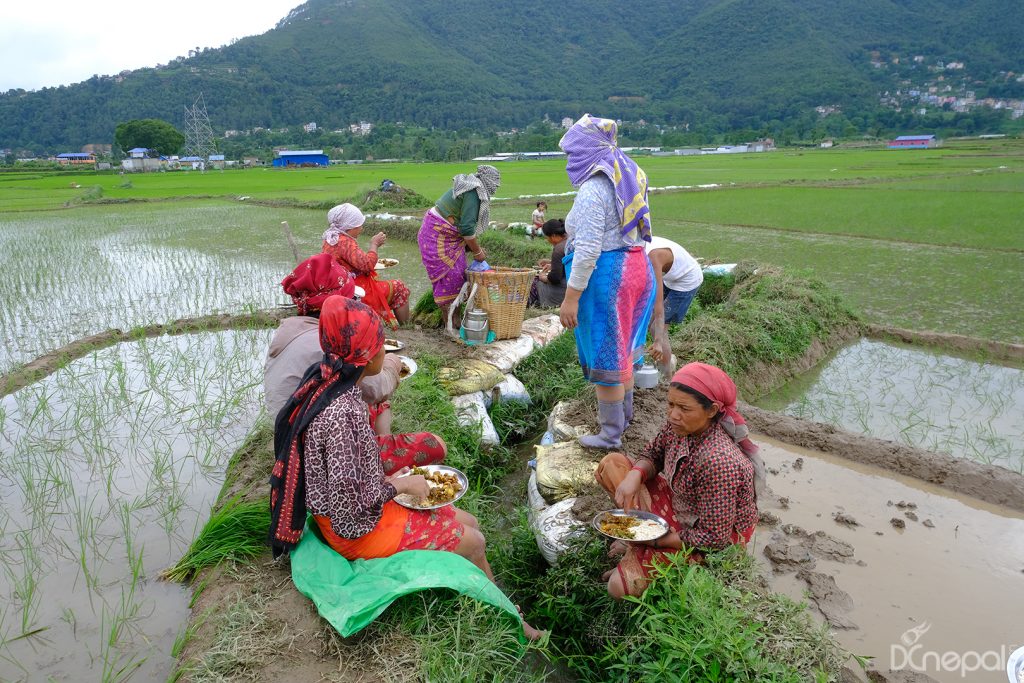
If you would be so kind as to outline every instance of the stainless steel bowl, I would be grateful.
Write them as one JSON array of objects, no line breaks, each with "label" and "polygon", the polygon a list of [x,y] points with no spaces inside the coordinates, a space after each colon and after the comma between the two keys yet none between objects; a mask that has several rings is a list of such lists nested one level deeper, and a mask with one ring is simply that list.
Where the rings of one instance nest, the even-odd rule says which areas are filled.
[{"label": "stainless steel bowl", "polygon": [[[613,540],[618,540],[626,542],[643,543],[660,539],[670,531],[670,527],[665,519],[654,513],[638,510],[634,510],[626,511],[622,509],[614,509],[597,513],[593,519],[592,525],[595,530],[602,535]],[[653,521],[659,524],[663,529],[663,533],[658,537],[641,541],[636,541],[629,539],[625,539],[610,535],[601,530],[599,522],[603,516],[608,514],[622,516],[629,516],[641,519]]]},{"label": "stainless steel bowl", "polygon": [[408,494],[401,494],[395,497],[395,502],[404,507],[415,510],[430,510],[439,508],[453,504],[461,498],[468,490],[468,479],[465,474],[456,468],[445,465],[427,465],[418,467],[430,473],[439,472],[453,474],[456,476],[462,489],[457,493],[454,499],[445,503],[426,506],[422,506],[407,502],[403,502],[402,498]]}]

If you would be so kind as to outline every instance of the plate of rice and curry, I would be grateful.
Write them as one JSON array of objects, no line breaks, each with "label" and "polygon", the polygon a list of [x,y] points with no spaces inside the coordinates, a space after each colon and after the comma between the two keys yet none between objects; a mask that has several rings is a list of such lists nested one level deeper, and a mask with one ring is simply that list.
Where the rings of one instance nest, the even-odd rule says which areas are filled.
[{"label": "plate of rice and curry", "polygon": [[465,474],[456,468],[444,465],[429,465],[412,468],[407,476],[414,475],[423,475],[430,486],[430,491],[427,499],[418,499],[410,494],[399,494],[394,499],[396,503],[410,509],[419,510],[433,510],[454,503],[464,495],[468,488],[468,479]]},{"label": "plate of rice and curry", "polygon": [[601,534],[611,539],[629,542],[646,542],[656,540],[667,534],[670,529],[666,520],[656,514],[639,510],[626,511],[622,509],[615,509],[598,513],[593,520],[593,527]]},{"label": "plate of rice and curry", "polygon": [[375,266],[375,270],[381,270],[399,265],[399,260],[394,258],[379,258]]},{"label": "plate of rice and curry", "polygon": [[391,338],[384,338],[384,349],[386,353],[393,353],[399,351],[405,347],[405,343],[399,340]]},{"label": "plate of rice and curry", "polygon": [[399,355],[398,357],[401,362],[401,369],[399,373],[399,381],[403,381],[414,374],[415,374],[418,369],[418,365],[415,360],[407,356]]}]

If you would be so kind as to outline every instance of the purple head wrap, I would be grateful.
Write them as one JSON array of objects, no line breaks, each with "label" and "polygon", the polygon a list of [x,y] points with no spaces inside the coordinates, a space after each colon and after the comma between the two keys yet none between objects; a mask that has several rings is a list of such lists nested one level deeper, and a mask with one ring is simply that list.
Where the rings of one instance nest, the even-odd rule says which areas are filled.
[{"label": "purple head wrap", "polygon": [[613,120],[597,118],[585,113],[561,138],[559,146],[567,155],[567,172],[570,182],[577,187],[596,173],[604,173],[614,184],[618,211],[624,236],[635,230],[644,241],[651,241],[651,225],[648,201],[648,184],[645,172],[617,146],[617,126]]}]

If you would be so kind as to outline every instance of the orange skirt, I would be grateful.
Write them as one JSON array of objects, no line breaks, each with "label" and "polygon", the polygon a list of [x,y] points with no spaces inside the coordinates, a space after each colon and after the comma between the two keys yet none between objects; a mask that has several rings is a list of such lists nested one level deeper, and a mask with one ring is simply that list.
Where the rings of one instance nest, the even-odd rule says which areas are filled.
[{"label": "orange skirt", "polygon": [[385,503],[381,518],[373,530],[356,539],[343,538],[334,533],[328,517],[320,515],[312,516],[324,539],[330,547],[349,560],[388,557],[400,551],[416,549],[454,551],[458,546],[464,534],[464,525],[456,520],[454,508],[450,505],[433,510],[410,510],[390,500]]}]

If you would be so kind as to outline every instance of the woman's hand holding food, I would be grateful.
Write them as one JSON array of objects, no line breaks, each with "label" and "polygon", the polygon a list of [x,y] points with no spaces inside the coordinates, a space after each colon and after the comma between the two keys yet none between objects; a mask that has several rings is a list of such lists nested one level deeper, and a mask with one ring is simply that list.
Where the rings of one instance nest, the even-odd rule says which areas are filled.
[{"label": "woman's hand holding food", "polygon": [[408,494],[419,500],[425,499],[429,496],[431,487],[423,475],[409,475],[390,479],[390,483],[394,486],[398,494]]},{"label": "woman's hand holding food", "polygon": [[372,251],[377,251],[387,240],[387,235],[383,232],[379,232],[371,238]]},{"label": "woman's hand holding food", "polygon": [[628,511],[636,508],[638,504],[638,495],[643,485],[643,476],[638,470],[632,469],[617,487],[614,496],[615,501],[618,506],[624,510]]}]

